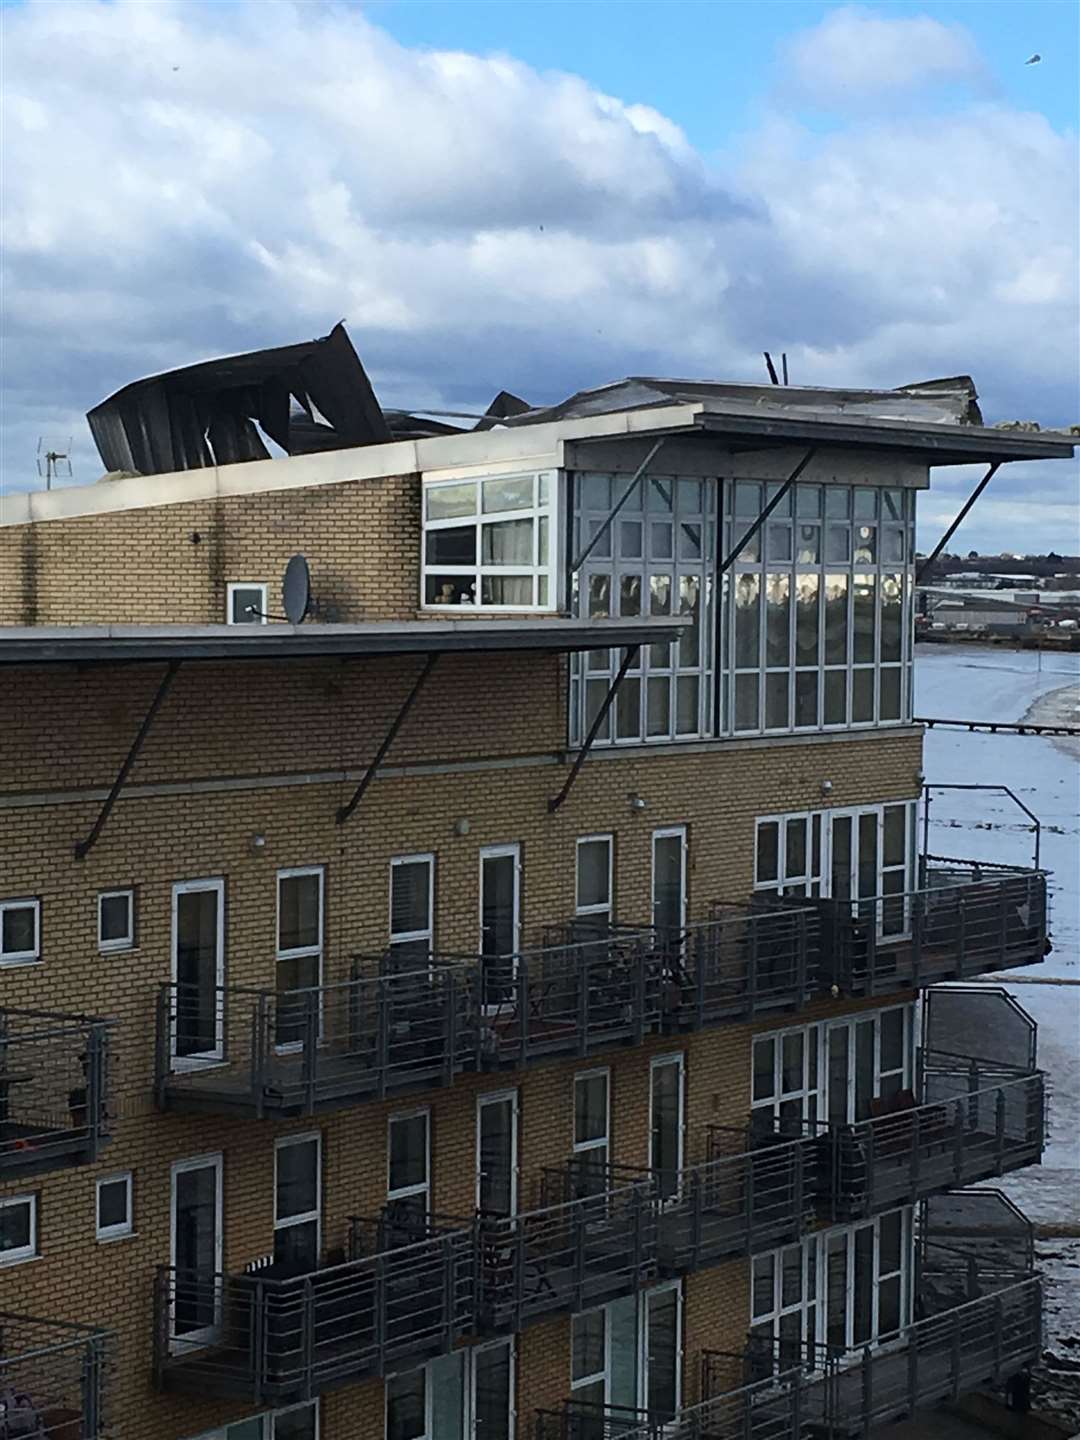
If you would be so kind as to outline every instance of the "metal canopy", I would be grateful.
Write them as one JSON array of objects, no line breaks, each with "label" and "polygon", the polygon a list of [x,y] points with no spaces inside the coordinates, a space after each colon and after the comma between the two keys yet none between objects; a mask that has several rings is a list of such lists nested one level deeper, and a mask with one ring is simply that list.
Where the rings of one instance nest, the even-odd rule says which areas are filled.
[{"label": "metal canopy", "polygon": [[691,621],[681,616],[657,620],[539,618],[518,620],[405,621],[380,624],[319,624],[287,625],[0,627],[0,665],[111,662],[263,660],[491,652],[571,652],[678,640]]},{"label": "metal canopy", "polygon": [[993,429],[977,425],[915,424],[907,420],[876,419],[863,421],[831,418],[827,415],[785,415],[764,412],[751,413],[715,409],[696,416],[698,429],[734,445],[751,443],[753,448],[801,443],[872,450],[902,451],[925,458],[929,464],[940,466],[982,461],[986,463],[1072,457],[1077,440],[1031,431]]}]

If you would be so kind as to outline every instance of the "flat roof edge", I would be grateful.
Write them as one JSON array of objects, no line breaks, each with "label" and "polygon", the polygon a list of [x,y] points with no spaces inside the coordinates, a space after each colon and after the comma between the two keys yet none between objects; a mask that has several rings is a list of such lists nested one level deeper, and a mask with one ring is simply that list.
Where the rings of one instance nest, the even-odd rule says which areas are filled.
[{"label": "flat roof edge", "polygon": [[661,620],[624,620],[580,621],[562,618],[550,620],[399,622],[376,626],[329,625],[203,626],[150,627],[144,626],[0,627],[0,666],[98,662],[207,661],[352,658],[400,655],[494,652],[569,652],[614,646],[629,646],[676,640],[692,623],[688,616]]}]

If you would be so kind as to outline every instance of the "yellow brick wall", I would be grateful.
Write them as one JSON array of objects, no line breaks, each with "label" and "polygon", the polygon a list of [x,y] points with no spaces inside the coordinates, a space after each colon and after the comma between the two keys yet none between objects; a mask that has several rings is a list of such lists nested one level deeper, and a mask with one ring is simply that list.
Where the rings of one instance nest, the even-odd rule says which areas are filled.
[{"label": "yellow brick wall", "polygon": [[[110,1383],[116,1440],[187,1437],[253,1411],[249,1404],[156,1395],[150,1375],[153,1274],[168,1258],[169,1171],[176,1160],[219,1151],[225,1156],[225,1267],[234,1273],[272,1248],[273,1139],[318,1128],[324,1144],[324,1244],[342,1245],[349,1215],[375,1212],[386,1193],[386,1117],[417,1102],[431,1104],[436,1208],[466,1215],[473,1205],[476,1094],[518,1087],[523,1205],[531,1202],[539,1167],[563,1162],[572,1141],[572,1074],[586,1062],[563,1061],[516,1074],[461,1078],[450,1090],[362,1105],[311,1121],[272,1122],[157,1114],[152,1103],[154,999],[170,972],[171,886],[178,879],[225,876],[228,983],[273,986],[276,869],[315,862],[326,866],[326,979],[345,976],[351,955],[386,943],[389,860],[395,853],[435,852],[437,945],[451,952],[477,948],[479,852],[484,844],[521,843],[525,935],[573,912],[576,836],[610,829],[615,835],[616,907],[628,923],[649,919],[651,832],[667,824],[689,825],[689,910],[702,918],[715,898],[742,898],[751,884],[756,815],[819,806],[824,778],[834,805],[912,797],[921,743],[909,734],[854,737],[820,745],[719,746],[699,753],[626,752],[587,763],[565,807],[553,816],[546,807],[566,771],[532,755],[558,712],[554,681],[543,666],[501,665],[494,685],[465,660],[451,663],[390,758],[406,768],[374,784],[349,824],[336,826],[334,813],[352,785],[308,773],[368,759],[394,703],[375,664],[297,666],[292,674],[193,672],[178,688],[96,848],[79,864],[71,848],[95,820],[99,803],[86,789],[108,786],[154,682],[143,669],[39,672],[5,688],[0,733],[0,895],[38,894],[42,902],[42,964],[0,972],[2,1004],[114,1015],[112,1107],[116,1136],[96,1166],[39,1177],[41,1258],[2,1273],[3,1304],[13,1309],[106,1325],[118,1331],[117,1368]],[[742,1124],[749,1108],[749,1027],[733,1025],[682,1040],[652,1039],[638,1051],[614,1051],[587,1061],[612,1067],[613,1159],[630,1165],[647,1162],[648,1062],[658,1053],[685,1052],[691,1154],[709,1123]],[[686,1293],[687,1397],[693,1397],[700,1349],[735,1345],[746,1327],[746,1264],[738,1261],[688,1279]],[[536,1405],[556,1403],[569,1388],[569,1320],[561,1317],[521,1336],[518,1372],[519,1429],[525,1437]],[[100,1246],[93,1241],[94,1179],[127,1167],[135,1170],[136,1237]],[[382,1385],[373,1381],[325,1398],[323,1440],[382,1434]],[[102,957],[95,944],[96,892],[130,884],[138,890],[138,949]],[[515,698],[509,730],[490,721],[492,691]],[[378,662],[394,671],[398,690],[409,684],[406,663]],[[447,760],[445,773],[423,773],[410,761]],[[812,1013],[838,1013],[851,1003],[820,1001]],[[646,798],[644,812],[629,809],[631,791]],[[0,1196],[23,1192],[25,1183],[0,1185]],[[470,820],[468,835],[454,833],[459,817]],[[244,786],[206,790],[241,776]]]},{"label": "yellow brick wall", "polygon": [[280,581],[290,555],[303,551],[312,567],[313,595],[325,609],[323,618],[348,622],[405,618],[417,610],[419,589],[419,475],[410,475],[178,503],[0,528],[0,625],[61,625],[79,623],[211,623],[225,620],[226,586],[231,580],[268,582],[269,610],[280,610]]}]

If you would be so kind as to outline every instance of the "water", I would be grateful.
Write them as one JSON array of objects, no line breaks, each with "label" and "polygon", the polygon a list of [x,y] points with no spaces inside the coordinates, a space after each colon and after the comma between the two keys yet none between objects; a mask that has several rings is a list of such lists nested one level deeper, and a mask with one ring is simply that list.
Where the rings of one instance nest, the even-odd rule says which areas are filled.
[{"label": "water", "polygon": [[[1007,785],[1042,822],[1040,865],[1050,872],[1052,953],[1041,965],[1027,967],[1008,988],[1038,1023],[1039,1064],[1051,1078],[1051,1137],[1043,1163],[1049,1170],[1075,1171],[1080,1165],[1080,984],[1026,983],[1032,981],[1080,981],[1080,739],[970,733],[957,730],[927,731],[923,766],[929,782]],[[1044,718],[1080,725],[1080,655],[960,646],[942,646],[917,650],[915,714],[925,717],[1010,721]],[[930,853],[1029,865],[1033,858],[1033,838],[1027,817],[1004,795],[981,791],[943,792],[935,795],[931,806]],[[1080,1214],[1080,1177],[1073,1175],[1074,1205]]]}]

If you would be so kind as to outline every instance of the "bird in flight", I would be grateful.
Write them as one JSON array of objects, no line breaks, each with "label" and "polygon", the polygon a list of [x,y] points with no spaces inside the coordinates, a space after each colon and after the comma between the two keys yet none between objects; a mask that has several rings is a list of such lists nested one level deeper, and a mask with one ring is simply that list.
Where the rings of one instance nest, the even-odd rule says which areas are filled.
[{"label": "bird in flight", "polygon": [[1027,65],[1033,65],[1041,62],[1041,56],[1039,53],[1035,53],[1024,63]]}]

